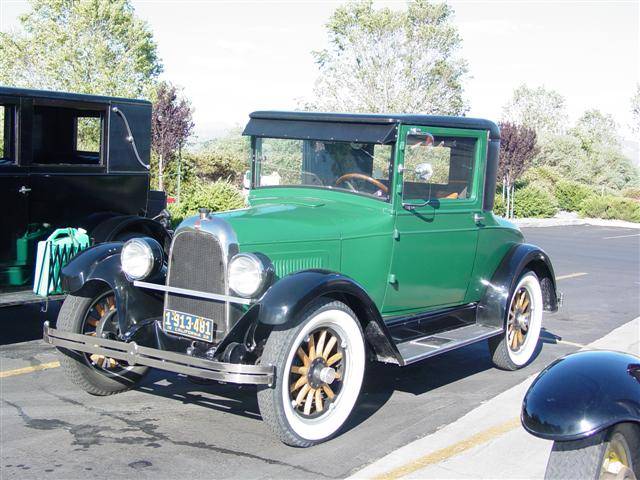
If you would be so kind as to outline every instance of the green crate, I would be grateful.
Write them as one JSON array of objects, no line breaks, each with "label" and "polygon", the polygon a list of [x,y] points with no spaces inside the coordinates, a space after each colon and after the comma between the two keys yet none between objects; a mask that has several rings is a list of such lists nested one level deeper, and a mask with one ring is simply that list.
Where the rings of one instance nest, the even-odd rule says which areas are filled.
[{"label": "green crate", "polygon": [[49,236],[47,240],[38,242],[34,285],[33,292],[41,296],[45,296],[62,293],[61,280],[60,272],[65,265],[79,252],[89,247],[90,240],[85,230],[78,228],[61,228],[56,230]]}]

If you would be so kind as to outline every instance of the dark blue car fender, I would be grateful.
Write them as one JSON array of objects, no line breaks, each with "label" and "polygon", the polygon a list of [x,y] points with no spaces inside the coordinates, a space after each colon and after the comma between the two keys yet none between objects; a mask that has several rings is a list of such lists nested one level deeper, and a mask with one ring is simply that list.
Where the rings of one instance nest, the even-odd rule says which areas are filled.
[{"label": "dark blue car fender", "polygon": [[640,425],[640,357],[625,353],[606,351],[581,351],[557,360],[540,373],[528,390],[523,401],[521,420],[523,426],[527,431],[535,436],[556,441],[572,441],[587,437],[621,422],[636,422]]}]

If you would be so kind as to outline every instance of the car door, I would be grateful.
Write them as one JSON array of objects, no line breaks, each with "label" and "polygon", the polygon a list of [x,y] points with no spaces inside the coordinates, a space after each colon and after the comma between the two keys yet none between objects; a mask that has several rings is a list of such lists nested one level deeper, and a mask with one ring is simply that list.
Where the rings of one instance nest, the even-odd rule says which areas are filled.
[{"label": "car door", "polygon": [[19,99],[14,97],[0,96],[0,203],[3,207],[0,223],[0,290],[21,286],[29,281],[29,269],[25,266],[26,258],[18,240],[23,237],[27,230],[29,221],[28,214],[28,199],[30,187],[27,169],[20,165],[17,144],[17,128]]},{"label": "car door", "polygon": [[475,259],[482,202],[482,176],[486,146],[486,132],[470,130],[416,126],[401,126],[398,149],[398,174],[396,178],[396,215],[391,268],[384,308],[385,313],[389,314],[427,309],[433,307],[458,305],[464,303]]}]

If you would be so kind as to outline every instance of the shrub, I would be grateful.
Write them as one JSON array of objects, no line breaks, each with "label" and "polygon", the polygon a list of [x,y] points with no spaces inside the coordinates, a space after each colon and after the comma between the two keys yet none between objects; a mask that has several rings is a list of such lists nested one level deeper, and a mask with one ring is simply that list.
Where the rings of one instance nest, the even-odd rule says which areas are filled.
[{"label": "shrub", "polygon": [[632,199],[607,195],[602,196],[593,196],[588,198],[583,202],[579,212],[582,216],[594,218],[611,219],[616,219],[634,222],[640,222],[640,202]]},{"label": "shrub", "polygon": [[500,216],[505,217],[506,215],[506,203],[501,194],[497,194],[495,197],[494,207],[493,210],[494,214]]},{"label": "shrub", "polygon": [[536,184],[531,184],[523,188],[516,190],[514,202],[514,215],[519,218],[536,217],[543,217],[541,218],[552,217],[558,211],[558,207],[556,199],[548,189]]},{"label": "shrub", "polygon": [[213,212],[218,212],[241,208],[245,205],[244,199],[238,188],[228,181],[206,182],[202,181],[198,181],[188,185],[182,193],[180,203],[169,204],[169,209],[172,215],[172,220],[175,226],[186,217],[197,214],[199,208],[208,208]]},{"label": "shrub", "polygon": [[640,187],[627,187],[629,188],[625,188],[622,192],[622,196],[628,198],[634,199],[636,200],[640,200]]},{"label": "shrub", "polygon": [[546,166],[538,166],[529,169],[524,173],[516,187],[525,186],[532,184],[537,184],[546,188],[552,193],[554,192],[557,183],[562,180],[562,177],[554,168]]},{"label": "shrub", "polygon": [[190,162],[194,165],[199,177],[209,181],[227,180],[239,185],[241,182],[245,171],[249,168],[250,148],[248,137],[243,137],[240,130],[234,129],[225,136],[206,143],[199,149],[188,154],[187,156]]},{"label": "shrub", "polygon": [[562,179],[556,183],[555,194],[560,209],[567,211],[579,211],[583,202],[588,198],[594,195],[594,192],[588,186],[576,181]]}]

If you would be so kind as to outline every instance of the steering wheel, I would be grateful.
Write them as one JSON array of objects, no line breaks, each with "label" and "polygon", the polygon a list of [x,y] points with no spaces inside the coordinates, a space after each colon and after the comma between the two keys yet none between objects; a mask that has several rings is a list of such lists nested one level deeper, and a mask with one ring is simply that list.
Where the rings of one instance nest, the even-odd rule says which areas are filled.
[{"label": "steering wheel", "polygon": [[350,173],[343,175],[336,180],[335,184],[336,186],[351,179],[360,179],[372,184],[377,187],[381,190],[386,194],[389,192],[388,187],[381,182],[367,175],[359,173]]}]

